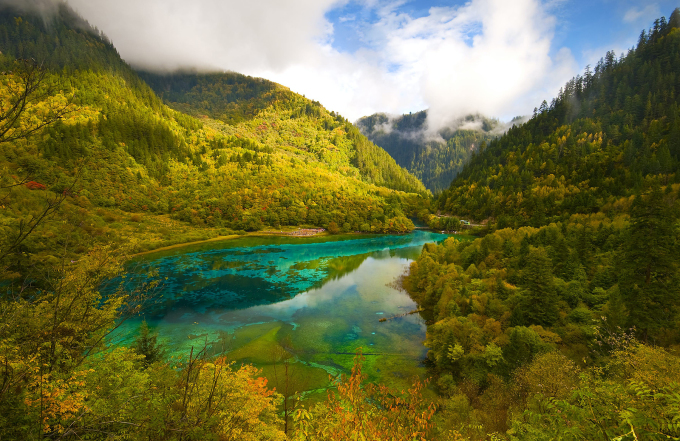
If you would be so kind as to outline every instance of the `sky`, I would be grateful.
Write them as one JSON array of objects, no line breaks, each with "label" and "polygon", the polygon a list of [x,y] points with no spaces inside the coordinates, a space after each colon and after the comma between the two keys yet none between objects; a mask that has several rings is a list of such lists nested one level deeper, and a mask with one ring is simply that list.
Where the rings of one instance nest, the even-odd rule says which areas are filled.
[{"label": "sky", "polygon": [[378,112],[399,114],[429,109],[428,123],[434,130],[459,117],[476,112],[506,121],[515,116],[530,114],[544,99],[550,101],[564,83],[613,49],[618,55],[635,45],[642,29],[649,28],[661,15],[668,17],[680,1],[652,0],[483,0],[457,1],[419,0],[68,0],[69,4],[110,38],[124,59],[135,67],[157,70],[188,68],[234,71],[275,81],[319,102],[351,120]]}]

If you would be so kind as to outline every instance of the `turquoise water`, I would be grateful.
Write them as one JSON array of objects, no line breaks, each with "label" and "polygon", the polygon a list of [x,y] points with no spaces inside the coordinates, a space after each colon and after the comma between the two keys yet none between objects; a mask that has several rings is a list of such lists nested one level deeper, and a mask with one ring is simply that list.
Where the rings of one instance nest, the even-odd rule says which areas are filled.
[{"label": "turquoise water", "polygon": [[[319,389],[328,385],[328,374],[349,373],[356,348],[361,347],[366,356],[365,371],[371,379],[399,386],[410,377],[423,374],[422,361],[427,351],[423,344],[426,327],[419,314],[406,314],[417,307],[407,294],[399,289],[395,283],[417,256],[425,243],[443,240],[449,236],[423,231],[417,231],[408,235],[390,236],[352,236],[324,238],[251,237],[158,253],[132,262],[136,274],[153,268],[164,281],[158,293],[158,301],[146,311],[144,317],[128,321],[122,326],[119,343],[130,344],[143,318],[147,321],[171,355],[180,356],[204,346],[213,354],[222,353],[238,363],[254,363],[275,383],[273,371],[285,359],[292,361],[307,391]],[[130,274],[129,283],[137,283],[140,276]]]}]

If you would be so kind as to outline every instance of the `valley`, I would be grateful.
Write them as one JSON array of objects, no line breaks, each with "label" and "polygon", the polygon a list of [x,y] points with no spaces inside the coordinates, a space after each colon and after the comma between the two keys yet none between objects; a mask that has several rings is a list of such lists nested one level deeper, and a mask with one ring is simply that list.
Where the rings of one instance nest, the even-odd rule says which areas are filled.
[{"label": "valley", "polygon": [[680,8],[641,34],[636,46],[620,56],[612,51],[566,83],[550,103],[543,101],[530,118],[516,118],[506,124],[476,112],[450,118],[446,127],[435,127],[429,110],[396,116],[378,112],[353,122],[279,83],[230,71],[156,70],[126,64],[111,41],[66,3],[42,0],[48,9],[0,3],[0,439],[254,440],[580,440],[677,439],[680,399]]}]

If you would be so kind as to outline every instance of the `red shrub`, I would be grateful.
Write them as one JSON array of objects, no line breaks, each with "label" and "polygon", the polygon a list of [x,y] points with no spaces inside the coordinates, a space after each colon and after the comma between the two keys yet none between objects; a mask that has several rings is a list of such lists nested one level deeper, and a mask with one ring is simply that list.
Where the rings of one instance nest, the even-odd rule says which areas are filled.
[{"label": "red shrub", "polygon": [[30,181],[25,184],[24,184],[28,189],[33,190],[42,190],[46,189],[46,186],[40,183],[34,181]]}]

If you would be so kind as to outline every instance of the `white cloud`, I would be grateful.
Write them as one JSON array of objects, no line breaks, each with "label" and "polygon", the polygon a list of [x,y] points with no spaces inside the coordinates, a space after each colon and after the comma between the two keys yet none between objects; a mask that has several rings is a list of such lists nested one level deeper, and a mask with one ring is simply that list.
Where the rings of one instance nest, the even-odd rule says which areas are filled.
[{"label": "white cloud", "polygon": [[563,49],[551,58],[551,44],[554,20],[539,2],[532,0],[475,0],[459,8],[432,8],[428,16],[416,19],[393,14],[383,20],[388,30],[386,47],[389,58],[401,64],[404,78],[417,78],[420,93],[430,109],[430,124],[437,127],[456,117],[475,112],[506,118],[529,112],[543,99],[553,97],[559,88],[575,72],[575,63],[568,49]]},{"label": "white cloud", "polygon": [[180,67],[217,68],[269,78],[320,102],[352,120],[377,111],[401,113],[430,107],[434,126],[466,113],[478,112],[505,118],[528,113],[544,99],[550,99],[564,82],[576,72],[573,58],[567,49],[556,51],[551,47],[555,22],[546,5],[539,0],[473,0],[460,7],[432,8],[426,17],[413,18],[398,9],[403,1],[363,0],[364,7],[373,9],[380,19],[376,23],[362,27],[367,47],[352,54],[342,53],[332,47],[333,29],[324,14],[350,0],[261,0],[247,2],[228,0],[68,0],[83,16],[106,33],[126,60],[134,65],[159,69],[174,69]]},{"label": "white cloud", "polygon": [[346,22],[354,21],[356,20],[356,16],[351,14],[350,15],[346,15],[339,18],[339,22],[343,23]]},{"label": "white cloud", "polygon": [[652,3],[643,8],[638,8],[634,7],[630,9],[626,12],[624,16],[623,21],[627,23],[632,23],[640,21],[647,21],[655,18],[656,17],[660,16],[660,9],[658,4]]},{"label": "white cloud", "polygon": [[328,32],[333,29],[323,17],[324,13],[337,4],[339,0],[297,0],[293,1],[265,0],[255,1],[211,0],[69,0],[69,4],[93,24],[103,30],[111,39],[127,61],[138,66],[173,69],[187,66],[216,67],[235,70],[282,69],[291,65],[302,63],[319,50],[319,41],[323,42],[329,37]]}]

